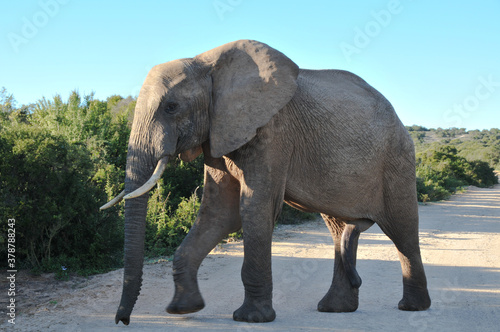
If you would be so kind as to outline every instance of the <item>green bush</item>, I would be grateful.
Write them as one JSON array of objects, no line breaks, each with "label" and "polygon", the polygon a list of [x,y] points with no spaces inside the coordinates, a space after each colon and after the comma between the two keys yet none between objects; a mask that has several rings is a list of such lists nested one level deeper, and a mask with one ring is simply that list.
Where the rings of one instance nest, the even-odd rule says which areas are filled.
[{"label": "green bush", "polygon": [[[87,274],[105,270],[121,264],[123,243],[123,219],[120,213],[99,212],[99,207],[122,189],[124,161],[129,130],[125,114],[110,115],[105,103],[93,99],[92,95],[82,98],[76,93],[72,93],[67,103],[57,96],[51,101],[43,99],[37,104],[17,109],[12,98],[4,97],[0,104],[1,115],[0,120],[0,214],[1,244],[4,240],[7,218],[16,218],[16,265],[38,270],[59,272],[64,265],[67,271]],[[0,252],[6,248],[2,243]]]},{"label": "green bush", "polygon": [[421,202],[436,201],[445,200],[451,196],[451,192],[447,190],[443,187],[437,184],[432,182],[432,180],[425,180],[419,177],[417,180],[417,184],[418,200]]},{"label": "green bush", "polygon": [[459,156],[457,148],[450,146],[440,146],[435,149],[431,149],[417,154],[417,164],[416,168],[417,180],[417,189],[419,201],[426,202],[446,199],[452,194],[461,188],[470,185],[474,185],[480,187],[488,187],[498,183],[497,177],[495,176],[493,168],[483,161],[469,161],[463,157]]},{"label": "green bush", "polygon": [[498,177],[495,175],[494,170],[487,162],[478,160],[470,161],[470,168],[468,171],[468,175],[471,180],[470,184],[480,187],[489,187],[498,184]]},{"label": "green bush", "polygon": [[150,194],[150,198],[148,202],[148,211],[146,223],[146,232],[145,245],[146,255],[150,257],[159,256],[171,255],[180,244],[196,219],[200,203],[197,193],[203,185],[203,156],[201,156],[190,163],[186,163],[178,159],[171,161],[168,165],[161,180],[159,181],[158,185]]},{"label": "green bush", "polygon": [[120,245],[120,237],[121,231],[118,217],[108,214],[100,214],[98,210],[100,203],[106,199],[102,190],[91,183],[93,165],[90,153],[83,145],[69,142],[65,137],[51,133],[46,129],[20,123],[2,128],[0,142],[0,152],[3,158],[0,164],[1,183],[0,196],[3,203],[0,207],[1,216],[16,219],[16,259],[31,267],[41,268],[51,266],[54,258],[62,255],[68,257],[78,257],[73,264],[75,269],[84,269],[91,266],[103,269],[111,264],[117,264],[116,252]]},{"label": "green bush", "polygon": [[146,235],[145,246],[146,256],[152,257],[159,256],[171,255],[180,244],[190,229],[196,219],[200,205],[196,191],[188,198],[181,198],[180,203],[176,206],[175,210],[168,204],[170,193],[165,198],[163,195],[163,181],[160,180],[158,186],[153,191],[148,202],[148,211],[146,221]]},{"label": "green bush", "polygon": [[169,163],[164,173],[163,178],[162,194],[165,198],[169,194],[169,198],[167,202],[168,207],[174,209],[180,204],[183,199],[191,197],[191,196],[196,188],[202,188],[203,184],[203,180],[204,160],[202,155],[189,163],[184,162],[179,159],[175,159]]}]

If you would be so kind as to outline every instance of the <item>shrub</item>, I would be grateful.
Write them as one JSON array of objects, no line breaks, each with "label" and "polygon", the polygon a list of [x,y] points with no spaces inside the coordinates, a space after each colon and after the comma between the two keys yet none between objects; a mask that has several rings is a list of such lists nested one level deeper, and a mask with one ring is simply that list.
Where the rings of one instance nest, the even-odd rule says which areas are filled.
[{"label": "shrub", "polygon": [[0,196],[3,203],[0,207],[0,215],[16,219],[16,261],[23,261],[26,266],[40,268],[52,266],[54,258],[59,256],[74,257],[73,264],[75,269],[83,269],[87,267],[102,268],[118,263],[116,252],[120,246],[120,222],[116,215],[98,213],[98,207],[106,198],[102,191],[91,182],[93,165],[90,153],[83,145],[69,142],[65,137],[51,133],[46,129],[20,123],[1,129],[0,150],[3,159],[0,165],[1,181]]},{"label": "shrub", "polygon": [[441,186],[432,182],[432,180],[425,181],[424,178],[417,178],[417,183],[418,201],[422,202],[437,201],[443,200],[449,198],[452,193]]},{"label": "shrub", "polygon": [[470,184],[480,187],[489,187],[498,184],[498,178],[495,174],[494,169],[486,162],[478,160],[470,161],[470,167],[468,171],[468,175],[471,179]]},{"label": "shrub", "polygon": [[171,255],[180,244],[190,229],[196,219],[200,204],[196,191],[188,198],[181,198],[180,202],[172,212],[172,207],[168,204],[170,193],[165,198],[163,195],[163,181],[160,180],[158,186],[153,192],[148,202],[148,210],[146,222],[146,237],[145,244],[146,256],[152,257],[157,256]]},{"label": "shrub", "polygon": [[203,185],[203,177],[204,163],[203,156],[201,156],[189,163],[184,162],[179,159],[174,160],[169,163],[163,175],[162,195],[165,196],[169,195],[169,199],[166,204],[174,210],[181,202],[185,198],[190,198],[197,187],[201,188]]},{"label": "shrub", "polygon": [[440,146],[435,149],[431,149],[421,153],[417,154],[417,164],[416,168],[417,180],[417,189],[419,201],[431,201],[442,200],[447,198],[461,188],[470,185],[485,187],[493,185],[498,182],[493,169],[486,162],[480,161],[469,161],[463,157],[459,156],[456,148],[452,146]]}]

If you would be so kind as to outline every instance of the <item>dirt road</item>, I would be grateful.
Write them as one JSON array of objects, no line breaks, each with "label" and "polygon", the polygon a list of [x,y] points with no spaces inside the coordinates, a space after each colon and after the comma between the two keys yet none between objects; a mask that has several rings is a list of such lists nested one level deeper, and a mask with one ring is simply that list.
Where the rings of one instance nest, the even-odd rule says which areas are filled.
[{"label": "dirt road", "polygon": [[[203,263],[199,273],[200,286],[207,307],[198,313],[182,316],[168,315],[164,309],[174,294],[170,261],[146,265],[142,292],[133,313],[130,326],[115,325],[114,316],[121,293],[122,270],[86,279],[77,279],[56,283],[43,277],[30,283],[42,285],[40,289],[29,287],[19,279],[19,289],[27,288],[17,299],[20,304],[14,330],[29,331],[313,331],[498,331],[500,315],[500,185],[493,189],[470,188],[466,193],[455,195],[451,200],[420,207],[422,252],[433,303],[430,310],[423,312],[402,312],[396,308],[402,294],[402,280],[399,262],[392,242],[375,226],[361,235],[358,253],[358,270],[363,282],[360,291],[360,308],[354,313],[321,313],[316,310],[317,303],[327,291],[331,281],[333,266],[333,247],[331,238],[322,220],[296,226],[279,226],[275,232],[273,248],[274,304],[278,317],[273,323],[259,324],[238,323],[232,320],[232,313],[243,301],[243,288],[240,278],[240,269],[242,262],[242,242],[224,244],[213,251]],[[0,328],[11,329],[4,314]]]}]

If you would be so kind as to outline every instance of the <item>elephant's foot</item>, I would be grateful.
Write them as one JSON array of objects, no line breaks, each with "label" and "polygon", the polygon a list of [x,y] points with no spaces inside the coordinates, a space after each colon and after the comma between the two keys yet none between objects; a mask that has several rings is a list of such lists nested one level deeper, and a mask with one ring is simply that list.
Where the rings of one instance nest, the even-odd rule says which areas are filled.
[{"label": "elephant's foot", "polygon": [[429,296],[427,288],[410,287],[406,286],[402,300],[398,303],[398,309],[408,311],[420,311],[425,310],[429,308],[431,304],[431,300]]},{"label": "elephant's foot", "polygon": [[340,291],[331,288],[328,292],[318,304],[318,311],[323,312],[352,312],[357,310],[359,302],[359,289],[350,287],[349,286],[348,290],[344,290]]},{"label": "elephant's foot", "polygon": [[261,301],[245,300],[242,306],[233,313],[233,319],[236,321],[240,321],[254,323],[270,322],[274,320],[276,316],[275,310],[272,307],[272,300],[265,301]]},{"label": "elephant's foot", "polygon": [[189,294],[181,293],[180,295],[176,293],[173,300],[166,309],[167,312],[171,314],[184,314],[193,313],[199,311],[204,308],[205,304],[203,298],[199,292]]}]

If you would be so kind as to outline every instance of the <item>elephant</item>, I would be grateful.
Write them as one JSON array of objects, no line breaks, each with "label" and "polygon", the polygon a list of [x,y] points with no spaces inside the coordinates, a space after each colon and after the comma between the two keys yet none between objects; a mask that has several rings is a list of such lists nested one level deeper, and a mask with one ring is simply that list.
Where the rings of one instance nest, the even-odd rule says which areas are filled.
[{"label": "elephant", "polygon": [[166,311],[172,314],[196,313],[205,305],[198,286],[197,271],[202,261],[214,247],[230,233],[243,229],[244,255],[241,275],[245,295],[243,303],[233,314],[233,320],[249,322],[271,322],[277,317],[272,302],[271,244],[274,226],[284,202],[297,209],[321,214],[333,238],[335,259],[332,282],[325,296],[319,301],[317,309],[323,312],[352,312],[358,308],[358,297],[361,280],[356,270],[356,252],[360,233],[376,223],[395,245],[400,259],[403,278],[403,296],[398,306],[402,310],[426,310],[431,305],[419,244],[414,144],[406,129],[385,97],[358,76],[343,70],[302,70],[284,54],[260,41],[240,40],[220,46],[191,58],[180,59],[157,65],[148,73],[138,97],[128,147],[124,191],[102,208],[108,208],[125,197],[125,229],[123,290],[115,321],[127,324],[141,288],[148,192],[161,177],[168,162],[178,156],[187,163],[203,153],[204,163],[204,186],[200,209],[192,228],[174,254],[173,262],[174,296]]}]

